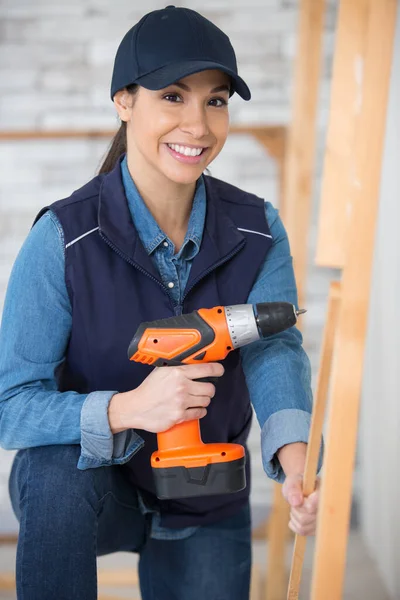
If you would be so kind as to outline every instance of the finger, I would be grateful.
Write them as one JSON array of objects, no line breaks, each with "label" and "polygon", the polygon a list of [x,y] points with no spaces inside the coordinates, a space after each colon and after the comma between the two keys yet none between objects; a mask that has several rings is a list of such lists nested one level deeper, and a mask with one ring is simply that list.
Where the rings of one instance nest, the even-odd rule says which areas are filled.
[{"label": "finger", "polygon": [[296,478],[290,478],[288,477],[284,485],[284,495],[288,503],[293,507],[297,507],[302,505],[304,500],[303,496],[302,487],[302,483],[301,479]]},{"label": "finger", "polygon": [[185,411],[183,418],[180,422],[200,419],[206,416],[207,412],[207,409],[203,408],[190,408]]},{"label": "finger", "polygon": [[311,494],[307,497],[304,503],[304,505],[308,512],[315,514],[317,511],[319,500],[319,491],[317,490]]},{"label": "finger", "polygon": [[187,365],[183,365],[176,368],[181,369],[187,378],[191,379],[198,379],[206,377],[219,377],[223,375],[224,371],[224,367],[219,363],[198,363],[200,364]]},{"label": "finger", "polygon": [[318,500],[319,498],[317,493],[316,495],[312,494],[312,497],[310,496],[304,500],[303,508],[310,514],[312,515],[316,515],[318,510]]},{"label": "finger", "polygon": [[187,385],[187,391],[189,395],[194,396],[207,396],[211,398],[215,396],[216,387],[213,384],[208,382],[204,382],[190,381]]},{"label": "finger", "polygon": [[192,409],[195,408],[204,408],[208,407],[212,399],[208,396],[193,396],[189,395],[187,398],[187,405],[186,410]]},{"label": "finger", "polygon": [[301,535],[306,535],[315,533],[316,525],[316,519],[309,521],[305,522],[302,520],[296,519],[295,515],[291,514],[290,517],[290,521],[295,528],[297,533]]},{"label": "finger", "polygon": [[306,514],[300,514],[293,509],[292,509],[290,514],[290,518],[300,526],[303,527],[311,526],[315,524],[316,520],[314,515]]},{"label": "finger", "polygon": [[309,505],[306,504],[307,500],[308,499],[304,499],[304,501],[302,505],[298,506],[293,506],[291,507],[291,511],[292,511],[300,517],[304,517],[308,516],[314,519],[317,512],[317,511],[313,509],[312,511],[309,506]]},{"label": "finger", "polygon": [[302,536],[311,536],[315,535],[315,528],[309,527],[300,527],[291,521],[290,521],[288,527],[296,534]]}]

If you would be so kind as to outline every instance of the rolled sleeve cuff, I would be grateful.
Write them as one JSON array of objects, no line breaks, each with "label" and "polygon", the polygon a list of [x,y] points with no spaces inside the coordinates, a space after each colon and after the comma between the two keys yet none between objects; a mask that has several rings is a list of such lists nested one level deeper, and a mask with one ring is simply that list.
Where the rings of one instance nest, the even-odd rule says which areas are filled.
[{"label": "rolled sleeve cuff", "polygon": [[89,394],[83,404],[81,412],[81,453],[77,467],[82,470],[125,463],[145,444],[143,440],[134,430],[128,430],[115,434],[111,432],[108,419],[108,405],[115,391],[97,391]]},{"label": "rolled sleeve cuff", "polygon": [[[285,409],[272,414],[265,423],[261,431],[261,442],[262,460],[265,471],[268,477],[280,483],[285,482],[285,475],[276,454],[279,449],[288,444],[292,443],[301,442],[308,443],[311,418],[311,414],[305,411],[296,409]],[[322,467],[323,453],[323,440],[321,440],[321,446],[319,458],[318,473]]]}]

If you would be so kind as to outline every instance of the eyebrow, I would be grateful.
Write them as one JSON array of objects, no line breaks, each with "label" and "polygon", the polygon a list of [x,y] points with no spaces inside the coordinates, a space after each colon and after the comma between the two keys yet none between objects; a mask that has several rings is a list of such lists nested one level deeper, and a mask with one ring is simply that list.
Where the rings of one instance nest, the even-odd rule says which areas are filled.
[{"label": "eyebrow", "polygon": [[[230,94],[230,88],[228,84],[224,84],[210,90],[210,93],[215,93],[224,91],[228,91]],[[185,84],[179,82],[175,82],[177,83],[172,84],[186,91],[190,92],[191,88]]]}]

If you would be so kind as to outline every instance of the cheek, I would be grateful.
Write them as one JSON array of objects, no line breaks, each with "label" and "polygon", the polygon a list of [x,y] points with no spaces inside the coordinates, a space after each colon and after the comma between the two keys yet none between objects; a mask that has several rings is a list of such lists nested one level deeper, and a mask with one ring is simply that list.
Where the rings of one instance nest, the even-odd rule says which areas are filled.
[{"label": "cheek", "polygon": [[141,107],[141,110],[137,110],[134,116],[132,128],[132,134],[135,140],[135,144],[146,155],[152,154],[157,151],[161,140],[167,136],[172,131],[176,128],[176,117],[164,111],[152,107],[149,102],[149,107]]},{"label": "cheek", "polygon": [[221,114],[217,115],[210,119],[210,128],[214,135],[217,141],[218,145],[223,144],[226,140],[229,130],[230,121],[229,118],[229,113],[226,111]]},{"label": "cheek", "polygon": [[229,131],[229,115],[223,115],[218,118],[214,118],[213,123],[210,123],[210,129],[214,135],[215,141],[215,146],[213,150],[213,157],[216,157],[222,149],[225,144]]}]

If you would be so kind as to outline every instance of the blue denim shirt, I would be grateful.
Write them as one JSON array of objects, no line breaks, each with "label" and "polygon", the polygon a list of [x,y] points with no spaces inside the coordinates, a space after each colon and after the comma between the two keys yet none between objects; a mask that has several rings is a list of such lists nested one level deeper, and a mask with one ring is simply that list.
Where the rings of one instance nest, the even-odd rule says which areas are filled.
[{"label": "blue denim shirt", "polygon": [[142,200],[127,167],[127,161],[126,156],[121,164],[122,177],[129,208],[139,236],[144,247],[151,258],[165,285],[170,290],[170,294],[175,304],[179,304],[188,279],[192,262],[200,249],[206,213],[206,200],[205,185],[202,177],[198,179],[187,231],[182,246],[176,255],[174,245],[161,229]]},{"label": "blue denim shirt", "polygon": [[[6,296],[0,333],[0,445],[9,450],[52,444],[81,444],[81,455],[78,465],[80,469],[125,463],[144,445],[142,439],[132,430],[113,435],[110,430],[107,413],[108,405],[115,390],[99,390],[86,395],[71,391],[60,393],[57,388],[57,370],[63,362],[71,328],[72,311],[64,279],[64,242],[62,229],[54,213],[49,211],[33,227],[21,249],[13,267]],[[285,444],[308,440],[312,402],[309,360],[302,347],[302,336],[295,327],[240,349],[243,367],[251,399],[260,425],[263,465],[268,476],[280,482],[284,481],[284,474],[275,454]],[[177,304],[188,277],[192,260],[200,249],[206,209],[205,185],[201,177],[198,182],[185,241],[176,255],[172,243],[158,226],[140,196],[124,161],[122,165],[122,175],[131,215],[145,248],[154,261],[163,280],[174,284],[169,291]],[[285,300],[297,305],[297,294],[287,235],[276,210],[267,201],[265,208],[273,242],[248,298],[249,303]]]}]

